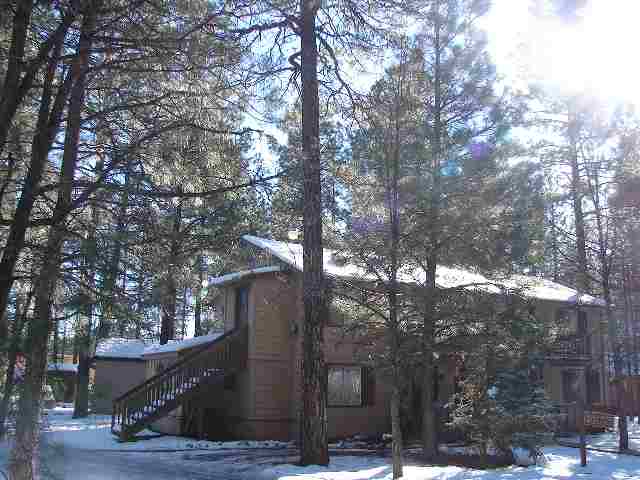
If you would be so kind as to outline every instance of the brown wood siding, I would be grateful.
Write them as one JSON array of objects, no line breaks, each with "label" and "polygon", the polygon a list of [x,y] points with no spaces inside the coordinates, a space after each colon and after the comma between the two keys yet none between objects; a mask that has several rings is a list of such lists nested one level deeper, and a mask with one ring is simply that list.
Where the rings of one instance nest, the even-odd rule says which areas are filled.
[{"label": "brown wood siding", "polygon": [[253,426],[257,438],[264,438],[267,433],[286,439],[290,421],[291,385],[290,381],[291,373],[290,351],[292,338],[290,330],[293,316],[296,291],[289,283],[289,277],[277,274],[258,276],[251,285],[249,319],[250,324],[249,361],[252,382],[249,421]]},{"label": "brown wood siding", "polygon": [[[333,439],[346,437],[356,434],[376,434],[390,431],[389,410],[390,391],[389,384],[383,376],[375,374],[375,398],[371,405],[356,407],[328,407],[327,411],[328,423],[328,436]],[[350,338],[343,335],[341,328],[329,326],[325,328],[325,358],[328,365],[334,364],[353,365],[365,365],[365,359],[358,354],[363,351],[357,342]],[[291,374],[292,396],[290,411],[291,418],[289,435],[291,439],[297,439],[299,435],[299,417],[301,409],[302,347],[301,325],[298,323],[298,334],[292,337],[291,358]],[[295,273],[296,298],[292,303],[293,311],[293,318],[299,323],[303,316],[301,276]]]}]

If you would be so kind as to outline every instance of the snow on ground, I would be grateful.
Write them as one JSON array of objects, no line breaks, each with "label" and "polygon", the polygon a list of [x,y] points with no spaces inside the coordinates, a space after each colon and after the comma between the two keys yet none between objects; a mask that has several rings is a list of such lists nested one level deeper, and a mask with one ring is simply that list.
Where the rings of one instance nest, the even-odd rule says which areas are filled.
[{"label": "snow on ground", "polygon": [[[600,434],[596,434],[587,436],[587,446],[592,447],[610,450],[618,450],[618,431],[614,432],[608,432]],[[629,440],[629,445],[630,449],[640,452],[640,425],[633,422],[628,422]],[[569,441],[578,442],[578,436],[574,437],[571,437]]]},{"label": "snow on ground", "polygon": [[[44,421],[46,427],[44,435],[47,444],[57,448],[62,456],[66,450],[87,452],[104,450],[108,455],[152,455],[156,462],[175,465],[176,473],[183,468],[202,468],[203,472],[210,471],[224,473],[222,477],[211,478],[238,478],[270,480],[391,480],[390,459],[372,455],[362,456],[333,455],[329,467],[312,466],[300,467],[292,464],[297,458],[291,444],[274,441],[257,442],[253,441],[219,442],[203,441],[171,436],[160,436],[149,431],[142,432],[141,436],[150,438],[120,444],[110,432],[110,416],[94,415],[84,419],[71,419],[72,409],[68,407],[60,407],[48,411]],[[406,480],[576,480],[587,478],[602,480],[640,480],[640,457],[592,451],[588,452],[588,467],[579,467],[579,449],[564,447],[551,447],[544,450],[548,461],[545,465],[526,468],[516,466],[486,471],[470,469],[454,466],[422,466],[415,462],[409,462],[404,471]],[[590,437],[591,444],[606,444],[615,439],[615,433]],[[640,426],[629,425],[633,445],[640,443]],[[183,457],[162,457],[174,451],[193,451],[193,454],[176,453]]]},{"label": "snow on ground", "polygon": [[247,449],[284,448],[290,445],[286,442],[270,441],[246,441],[224,442],[202,441],[181,437],[160,435],[147,429],[138,434],[139,440],[130,442],[119,442],[111,432],[111,417],[106,415],[91,415],[86,418],[76,419],[72,418],[73,409],[58,407],[47,411],[45,422],[45,434],[48,442],[68,448],[88,450],[107,450],[130,451],[158,450],[165,451],[199,449],[203,450],[226,449]]},{"label": "snow on ground", "polygon": [[[531,467],[510,467],[491,470],[476,470],[453,466],[429,466],[409,465],[404,468],[404,480],[576,480],[586,478],[601,480],[636,480],[640,479],[640,457],[589,451],[587,467],[580,467],[579,453],[577,449],[561,447],[545,449],[547,465]],[[313,466],[303,467],[292,465],[279,465],[261,470],[259,479],[268,480],[391,480],[392,476],[391,466],[388,459],[377,457],[368,457],[334,456],[328,467]]]}]

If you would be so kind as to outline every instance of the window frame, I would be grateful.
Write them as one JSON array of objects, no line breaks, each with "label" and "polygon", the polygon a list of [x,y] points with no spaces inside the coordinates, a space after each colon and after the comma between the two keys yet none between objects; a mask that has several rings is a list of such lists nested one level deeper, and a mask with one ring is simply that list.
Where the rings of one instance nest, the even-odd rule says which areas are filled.
[{"label": "window frame", "polygon": [[[365,385],[367,373],[367,369],[365,366],[357,364],[327,364],[326,373],[325,377],[326,381],[327,408],[360,408],[368,406],[365,399]],[[359,403],[355,404],[334,403],[330,402],[329,391],[330,386],[329,381],[329,374],[331,369],[357,369],[360,371],[360,395]]]}]

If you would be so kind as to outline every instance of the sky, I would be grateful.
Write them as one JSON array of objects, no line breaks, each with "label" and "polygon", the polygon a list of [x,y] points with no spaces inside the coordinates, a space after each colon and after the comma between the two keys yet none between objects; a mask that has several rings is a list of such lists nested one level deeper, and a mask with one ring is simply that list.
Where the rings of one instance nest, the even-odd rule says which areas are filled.
[{"label": "sky", "polygon": [[559,19],[537,19],[529,12],[530,0],[493,0],[493,5],[489,13],[482,23],[489,37],[489,50],[499,73],[515,88],[522,88],[533,79],[537,79],[547,86],[565,93],[589,93],[606,102],[630,102],[640,106],[640,67],[636,52],[640,14],[640,0],[590,0],[582,15],[582,21],[574,25],[569,25]]},{"label": "sky", "polygon": [[[590,0],[582,13],[581,22],[571,25],[557,18],[536,18],[530,11],[532,0],[493,0],[489,13],[481,20],[480,25],[487,33],[489,52],[505,85],[517,91],[524,91],[530,83],[535,82],[555,91],[566,94],[587,93],[612,106],[622,102],[631,102],[640,108],[640,63],[637,58],[636,50],[640,15],[640,0]],[[266,143],[259,141],[255,149],[266,161],[267,165],[273,165],[273,156]],[[286,142],[286,136],[273,125],[265,124],[253,126],[276,136],[279,142]]]}]

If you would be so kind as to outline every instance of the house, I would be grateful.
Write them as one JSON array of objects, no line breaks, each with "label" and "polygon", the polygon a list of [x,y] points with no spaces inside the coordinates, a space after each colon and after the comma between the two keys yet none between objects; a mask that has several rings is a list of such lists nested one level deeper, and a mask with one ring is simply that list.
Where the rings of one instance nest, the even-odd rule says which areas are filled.
[{"label": "house", "polygon": [[[247,235],[242,238],[253,251],[245,268],[213,279],[211,283],[220,290],[216,300],[216,313],[224,325],[224,333],[182,348],[179,341],[143,354],[146,381],[114,400],[112,431],[125,438],[147,427],[166,432],[218,438],[273,439],[297,439],[301,401],[301,370],[302,344],[300,323],[303,316],[302,293],[302,246]],[[514,276],[497,281],[461,269],[438,266],[437,284],[442,287],[484,284],[489,292],[499,284],[511,288],[517,287],[534,302],[537,315],[554,315],[566,324],[567,333],[547,359],[544,374],[546,388],[552,400],[562,405],[572,404],[579,396],[593,403],[606,403],[609,374],[604,361],[605,342],[602,321],[602,301],[558,284],[534,277]],[[379,372],[372,370],[361,354],[363,349],[357,338],[344,335],[341,328],[328,319],[325,336],[328,388],[328,436],[332,438],[389,431],[388,407],[390,390]],[[368,279],[358,267],[344,262],[328,249],[323,257],[327,277]],[[444,356],[438,365],[443,378],[437,393],[445,401],[455,386],[455,362]],[[404,272],[403,282],[418,280],[411,272]]]},{"label": "house", "polygon": [[113,400],[146,380],[145,363],[142,357],[146,344],[143,340],[114,337],[103,340],[98,343],[92,365],[94,370],[93,395],[93,411],[97,413],[112,414]]},{"label": "house", "polygon": [[47,381],[50,385],[54,383],[53,393],[56,402],[71,403],[74,401],[78,367],[78,363],[71,363],[71,359],[64,358],[64,362],[49,363],[47,369]]}]

